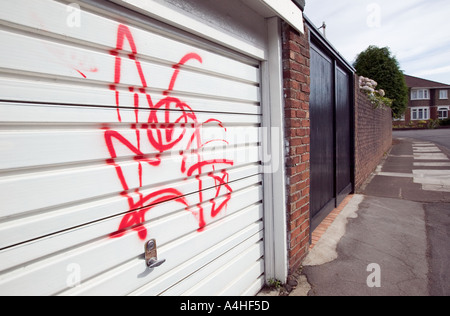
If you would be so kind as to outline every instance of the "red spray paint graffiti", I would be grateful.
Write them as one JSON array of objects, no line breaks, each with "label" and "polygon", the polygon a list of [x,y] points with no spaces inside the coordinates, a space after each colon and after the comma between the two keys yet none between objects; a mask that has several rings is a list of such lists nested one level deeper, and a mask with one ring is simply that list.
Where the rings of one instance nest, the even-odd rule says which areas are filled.
[{"label": "red spray paint graffiti", "polygon": [[[201,149],[209,143],[217,141],[226,142],[224,139],[202,142],[201,128],[207,124],[215,124],[227,131],[218,119],[210,119],[203,123],[199,122],[195,113],[191,107],[177,98],[171,96],[181,71],[182,66],[190,62],[204,63],[202,59],[197,53],[186,54],[177,64],[173,65],[173,74],[168,88],[163,94],[164,98],[155,104],[151,96],[147,91],[148,86],[142,65],[138,59],[138,52],[136,44],[130,29],[126,26],[120,25],[118,29],[116,49],[110,51],[111,56],[115,56],[115,69],[114,84],[109,87],[114,93],[116,104],[118,121],[122,122],[120,98],[122,93],[118,87],[121,83],[123,67],[123,59],[122,54],[127,41],[132,53],[127,56],[133,63],[140,79],[140,87],[128,87],[129,93],[133,93],[135,118],[136,123],[131,126],[135,139],[128,139],[120,132],[106,128],[104,134],[105,142],[110,155],[107,163],[114,168],[123,190],[121,195],[128,200],[129,212],[123,217],[117,232],[111,235],[112,239],[123,236],[132,229],[137,232],[140,239],[145,240],[148,234],[147,230],[144,226],[146,214],[159,203],[170,201],[178,203],[193,215],[197,219],[200,232],[207,224],[205,214],[209,209],[211,218],[215,218],[226,209],[227,205],[231,198],[232,189],[229,184],[229,175],[225,168],[233,166],[235,162],[225,159],[204,160]],[[198,203],[193,208],[183,193],[173,188],[166,188],[144,195],[141,191],[143,184],[143,177],[152,175],[144,172],[143,164],[155,168],[164,168],[163,154],[181,145],[183,140],[186,147],[178,153],[181,157],[180,176],[185,179],[192,178],[198,183]],[[118,160],[116,149],[118,145],[124,147],[131,152],[138,167],[139,188],[131,190],[123,167]],[[216,193],[213,199],[205,201],[203,195],[205,176],[214,181]],[[147,155],[141,150],[143,142],[147,142],[160,154],[154,155]],[[147,122],[139,122],[139,115],[143,108],[149,113]],[[225,197],[221,204],[215,201],[220,195]],[[188,155],[194,156],[193,163],[188,163]],[[146,105],[139,104],[142,97],[145,101]]]}]

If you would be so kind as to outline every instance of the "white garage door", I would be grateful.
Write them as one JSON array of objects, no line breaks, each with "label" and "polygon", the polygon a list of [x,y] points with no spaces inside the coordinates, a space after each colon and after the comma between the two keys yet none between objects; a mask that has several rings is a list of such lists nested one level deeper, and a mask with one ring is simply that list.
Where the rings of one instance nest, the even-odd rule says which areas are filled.
[{"label": "white garage door", "polygon": [[[253,295],[262,287],[264,282],[262,180],[260,161],[261,144],[260,73],[259,63],[181,33],[165,30],[148,23],[92,7],[49,0],[0,0],[0,212],[0,295]],[[156,240],[159,267],[147,268],[143,248],[149,240]]]}]

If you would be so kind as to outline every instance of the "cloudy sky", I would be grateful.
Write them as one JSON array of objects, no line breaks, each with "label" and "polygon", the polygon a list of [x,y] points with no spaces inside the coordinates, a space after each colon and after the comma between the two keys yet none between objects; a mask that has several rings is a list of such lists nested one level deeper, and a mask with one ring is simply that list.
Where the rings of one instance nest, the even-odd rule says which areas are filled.
[{"label": "cloudy sky", "polygon": [[382,47],[389,47],[400,63],[401,68],[406,74],[444,83],[450,84],[450,0],[306,0],[305,15],[319,28],[325,20],[327,26],[326,33],[328,39],[333,45],[352,64],[357,55],[371,45]]}]

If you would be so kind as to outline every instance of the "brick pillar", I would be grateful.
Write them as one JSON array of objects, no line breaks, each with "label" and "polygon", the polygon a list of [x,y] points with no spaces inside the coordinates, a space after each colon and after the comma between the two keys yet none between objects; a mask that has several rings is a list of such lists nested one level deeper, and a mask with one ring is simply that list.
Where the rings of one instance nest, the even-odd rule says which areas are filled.
[{"label": "brick pillar", "polygon": [[291,274],[297,270],[308,253],[310,237],[310,125],[309,107],[310,87],[310,51],[307,26],[305,24],[305,34],[301,34],[285,23],[283,23],[283,68],[285,99],[286,151],[287,195],[288,240],[289,254],[289,270]]}]

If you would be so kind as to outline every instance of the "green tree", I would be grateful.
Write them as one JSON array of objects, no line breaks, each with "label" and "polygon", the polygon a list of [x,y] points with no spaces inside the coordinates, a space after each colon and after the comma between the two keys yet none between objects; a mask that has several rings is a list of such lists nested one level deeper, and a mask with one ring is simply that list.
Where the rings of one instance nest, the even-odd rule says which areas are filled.
[{"label": "green tree", "polygon": [[374,46],[369,46],[366,50],[358,55],[354,65],[358,75],[366,77],[375,80],[378,84],[377,88],[385,90],[386,94],[386,97],[393,100],[392,107],[394,117],[398,118],[406,112],[408,104],[408,96],[409,94],[403,71],[401,71],[399,63],[395,56],[392,55],[390,49],[387,47],[381,48]]}]

